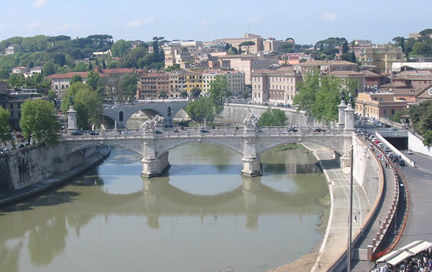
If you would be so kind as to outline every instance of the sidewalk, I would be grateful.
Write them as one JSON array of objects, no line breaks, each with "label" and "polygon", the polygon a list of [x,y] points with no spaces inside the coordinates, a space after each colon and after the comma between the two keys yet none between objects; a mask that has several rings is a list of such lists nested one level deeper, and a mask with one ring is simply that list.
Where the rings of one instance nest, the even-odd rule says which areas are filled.
[{"label": "sidewalk", "polygon": [[83,163],[79,164],[81,165],[66,172],[62,173],[55,174],[50,177],[43,180],[37,183],[15,191],[3,194],[0,194],[0,206],[7,205],[13,203],[42,192],[49,189],[54,187],[70,179],[75,176],[80,174],[89,168],[97,164],[106,158],[109,154],[111,150],[109,146],[98,147],[98,152],[91,156],[85,159]]},{"label": "sidewalk", "polygon": [[[337,258],[341,256],[348,244],[348,229],[350,189],[350,177],[349,173],[344,173],[334,158],[334,151],[326,147],[316,144],[307,143],[303,145],[314,152],[315,157],[319,159],[325,175],[329,184],[329,191],[332,203],[329,217],[329,221],[326,232],[314,266],[311,271],[326,271],[328,266],[332,265]],[[357,220],[353,220],[353,233],[356,233],[360,228],[370,209],[368,201],[364,191],[360,185],[354,183],[353,190],[353,212],[356,216]]]}]

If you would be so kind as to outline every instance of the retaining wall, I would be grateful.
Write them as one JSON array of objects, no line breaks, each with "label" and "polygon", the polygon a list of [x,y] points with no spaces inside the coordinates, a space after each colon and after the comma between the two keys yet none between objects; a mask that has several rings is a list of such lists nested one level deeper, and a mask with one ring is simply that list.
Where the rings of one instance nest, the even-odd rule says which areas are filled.
[{"label": "retaining wall", "polygon": [[30,146],[12,151],[1,155],[0,158],[0,189],[4,192],[17,190],[36,183],[56,173],[68,171],[82,163],[84,159],[95,153],[95,147],[90,147],[65,157],[65,147],[61,144],[52,147],[48,147],[43,145],[39,146]]}]

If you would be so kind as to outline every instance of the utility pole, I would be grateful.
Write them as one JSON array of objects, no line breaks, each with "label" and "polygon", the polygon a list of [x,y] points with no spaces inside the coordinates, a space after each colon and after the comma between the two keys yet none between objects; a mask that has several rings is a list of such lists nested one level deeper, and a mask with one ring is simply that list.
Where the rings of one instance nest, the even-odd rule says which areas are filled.
[{"label": "utility pole", "polygon": [[351,155],[350,184],[350,192],[349,211],[349,216],[348,245],[348,264],[347,271],[349,272],[351,271],[351,267],[352,247],[352,220],[353,200],[353,146],[351,146]]}]

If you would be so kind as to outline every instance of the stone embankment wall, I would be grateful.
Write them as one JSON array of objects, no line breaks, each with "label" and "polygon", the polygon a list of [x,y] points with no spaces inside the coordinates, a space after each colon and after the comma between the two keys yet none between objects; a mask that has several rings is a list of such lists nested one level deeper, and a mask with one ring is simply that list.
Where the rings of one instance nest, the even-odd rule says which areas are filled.
[{"label": "stone embankment wall", "polygon": [[353,177],[356,182],[363,188],[365,192],[369,202],[369,206],[373,204],[378,196],[379,188],[380,185],[379,180],[380,173],[378,168],[380,167],[374,157],[369,154],[368,147],[363,144],[357,137],[354,137],[353,144],[354,157],[353,158],[354,163],[353,172]]},{"label": "stone embankment wall", "polygon": [[[246,104],[225,104],[223,112],[219,116],[225,120],[230,121],[234,123],[241,124],[246,116],[251,112],[259,117],[263,113],[268,110],[270,106],[266,106]],[[306,116],[305,112],[296,110],[292,108],[272,107],[284,111],[287,117],[287,122],[288,126],[292,126],[303,127],[309,126],[314,127],[323,126],[323,124],[315,121],[311,116]]]},{"label": "stone embankment wall", "polygon": [[68,171],[82,163],[84,159],[95,153],[95,147],[90,147],[65,157],[65,149],[63,145],[60,144],[54,147],[38,146],[31,146],[15,150],[0,156],[0,188],[3,192],[16,190],[36,183],[56,173]]},{"label": "stone embankment wall", "polygon": [[408,148],[413,151],[416,152],[429,156],[432,156],[432,147],[425,146],[423,143],[423,139],[414,134],[410,132],[408,132]]}]

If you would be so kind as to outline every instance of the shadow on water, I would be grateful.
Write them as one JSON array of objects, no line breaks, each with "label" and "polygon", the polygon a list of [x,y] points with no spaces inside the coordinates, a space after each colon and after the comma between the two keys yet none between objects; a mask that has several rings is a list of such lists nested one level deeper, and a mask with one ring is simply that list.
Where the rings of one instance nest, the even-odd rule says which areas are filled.
[{"label": "shadow on water", "polygon": [[0,213],[22,212],[20,211],[31,210],[37,207],[43,207],[59,205],[75,201],[80,194],[76,192],[70,191],[62,191],[60,192],[56,191],[52,191],[39,196],[28,199],[20,203],[16,204],[12,206],[8,206],[0,209]]}]

